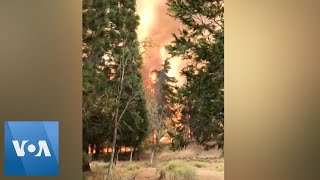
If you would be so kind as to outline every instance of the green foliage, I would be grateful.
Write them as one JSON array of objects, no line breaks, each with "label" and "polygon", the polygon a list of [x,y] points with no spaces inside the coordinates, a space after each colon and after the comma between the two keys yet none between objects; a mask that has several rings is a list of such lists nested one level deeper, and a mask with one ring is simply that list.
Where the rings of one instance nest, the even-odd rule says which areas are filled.
[{"label": "green foliage", "polygon": [[84,164],[89,163],[89,161],[86,153],[84,152],[82,152],[82,163]]},{"label": "green foliage", "polygon": [[172,138],[173,136],[173,141],[172,141],[170,149],[174,151],[179,150],[180,150],[187,145],[188,142],[187,133],[186,133],[184,128],[177,128],[176,130],[168,131],[169,134]]},{"label": "green foliage", "polygon": [[179,56],[184,60],[188,61],[188,65],[182,69],[182,74],[186,79],[186,83],[178,89],[179,103],[183,105],[182,111],[184,124],[190,128],[193,139],[194,138],[208,149],[217,145],[223,148],[224,140],[224,5],[222,0],[213,1],[209,0],[198,1],[190,0],[169,0],[167,4],[169,8],[170,15],[178,19],[184,24],[184,28],[179,30],[179,34],[174,35],[175,40],[171,44],[166,47],[169,52],[172,56]]},{"label": "green foliage", "polygon": [[[103,146],[106,141],[110,142],[113,138],[113,130],[115,127],[115,115],[117,108],[120,115],[123,114],[119,123],[119,132],[121,139],[117,137],[120,144],[127,145],[137,145],[141,143],[145,137],[146,131],[148,126],[142,81],[140,70],[142,63],[136,31],[138,24],[138,17],[135,13],[136,4],[134,0],[123,1],[111,0],[84,0],[83,3],[83,149],[87,148],[88,144],[94,144]],[[120,85],[122,88],[120,93],[119,89]],[[123,77],[123,81],[119,78]]]},{"label": "green foliage", "polygon": [[158,171],[160,175],[160,179],[169,180],[196,180],[197,178],[196,171],[194,167],[189,164],[186,163],[181,161],[171,161],[161,167],[156,171]]}]

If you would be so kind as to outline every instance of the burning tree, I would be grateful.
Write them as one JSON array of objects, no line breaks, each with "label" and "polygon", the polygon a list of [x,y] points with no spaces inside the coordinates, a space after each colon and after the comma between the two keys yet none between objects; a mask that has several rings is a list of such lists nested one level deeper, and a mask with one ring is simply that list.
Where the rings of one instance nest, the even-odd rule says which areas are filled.
[{"label": "burning tree", "polygon": [[179,137],[184,134],[182,133],[186,128],[182,125],[181,112],[180,113],[181,107],[178,103],[179,103],[178,93],[177,92],[178,86],[176,85],[177,81],[174,77],[169,77],[168,72],[170,69],[170,64],[166,59],[161,70],[151,70],[149,77],[149,82],[147,94],[147,106],[150,124],[150,129],[153,133],[153,140],[151,146],[150,164],[152,167],[155,152],[160,148],[160,142],[161,138],[169,137],[170,141],[172,144],[172,149],[174,150],[186,145],[187,138],[183,137],[183,138]]}]

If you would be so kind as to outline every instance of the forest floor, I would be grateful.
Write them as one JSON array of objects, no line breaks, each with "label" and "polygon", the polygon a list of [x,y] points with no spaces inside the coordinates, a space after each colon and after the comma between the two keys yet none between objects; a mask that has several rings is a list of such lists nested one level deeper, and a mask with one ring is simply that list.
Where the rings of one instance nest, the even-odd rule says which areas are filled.
[{"label": "forest floor", "polygon": [[[169,150],[165,150],[156,154],[155,159],[154,166],[152,167],[149,166],[149,157],[150,157],[148,153],[142,153],[140,161],[133,161],[132,163],[125,161],[120,161],[114,169],[113,175],[112,179],[117,180],[159,180],[160,175],[157,168],[171,161],[176,160],[186,163],[192,166],[196,169],[197,180],[224,180],[224,158],[220,157],[220,153],[218,150],[214,149],[207,151],[204,150],[203,147],[196,145],[189,145],[186,149],[179,151],[173,152]],[[89,164],[91,165],[92,172],[88,173],[84,173],[83,179],[90,180],[103,180],[106,173],[108,164],[103,162],[93,162]]]}]

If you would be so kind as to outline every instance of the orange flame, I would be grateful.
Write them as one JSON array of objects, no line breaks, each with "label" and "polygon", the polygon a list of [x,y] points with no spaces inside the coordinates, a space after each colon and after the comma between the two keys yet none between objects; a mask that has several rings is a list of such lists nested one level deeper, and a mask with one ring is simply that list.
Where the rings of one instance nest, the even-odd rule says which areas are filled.
[{"label": "orange flame", "polygon": [[[148,76],[151,69],[161,69],[165,59],[169,58],[170,56],[166,50],[164,45],[168,45],[173,39],[172,33],[179,33],[178,29],[183,26],[176,20],[168,15],[167,6],[166,4],[167,0],[137,0],[137,12],[140,17],[140,24],[137,31],[138,35],[138,38],[140,42],[147,40],[151,41],[151,46],[147,49],[142,48],[142,52],[146,52],[143,55],[144,66],[142,70],[144,81],[145,87],[149,88],[148,87],[148,82],[150,78]],[[187,64],[182,61],[180,57],[176,57],[174,60],[170,61],[171,65],[171,69],[168,74],[168,75],[172,77],[174,76],[178,81],[177,85],[182,85],[185,80],[180,76],[180,72],[184,64]]]}]

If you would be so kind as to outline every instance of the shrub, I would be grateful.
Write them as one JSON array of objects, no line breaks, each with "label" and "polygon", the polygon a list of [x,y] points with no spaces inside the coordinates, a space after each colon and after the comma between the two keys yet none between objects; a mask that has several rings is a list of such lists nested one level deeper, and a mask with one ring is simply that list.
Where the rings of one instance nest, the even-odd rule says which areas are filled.
[{"label": "shrub", "polygon": [[137,173],[133,171],[129,171],[126,166],[124,169],[124,167],[120,168],[122,167],[115,167],[113,170],[113,172],[110,179],[113,180],[125,180],[134,179],[137,175]]},{"label": "shrub", "polygon": [[138,169],[140,169],[140,166],[137,164],[130,163],[126,168],[128,171],[132,171]]},{"label": "shrub", "polygon": [[196,172],[194,167],[188,164],[181,161],[170,161],[170,162],[162,166],[158,171],[160,175],[160,179],[167,180],[195,180],[197,179]]},{"label": "shrub", "polygon": [[89,161],[86,153],[84,152],[82,152],[82,162],[85,163],[89,163]]},{"label": "shrub", "polygon": [[91,171],[89,163],[90,162],[86,153],[84,152],[82,152],[82,170],[83,172],[87,171]]}]

